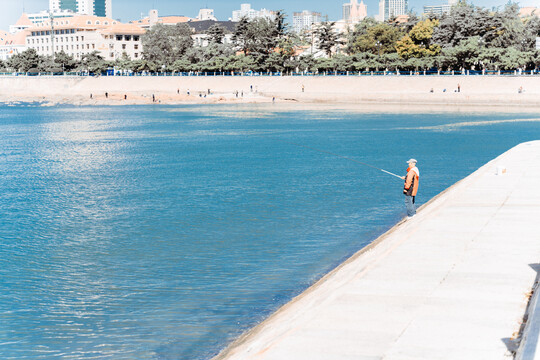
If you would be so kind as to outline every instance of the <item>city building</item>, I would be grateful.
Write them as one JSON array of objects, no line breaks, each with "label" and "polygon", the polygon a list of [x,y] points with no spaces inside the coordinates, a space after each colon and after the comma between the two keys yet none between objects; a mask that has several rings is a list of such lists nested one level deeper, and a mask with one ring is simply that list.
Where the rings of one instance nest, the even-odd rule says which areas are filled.
[{"label": "city building", "polygon": [[193,31],[192,39],[194,40],[194,45],[197,46],[204,47],[208,46],[210,42],[207,33],[210,28],[215,25],[218,25],[224,28],[225,34],[222,43],[225,44],[232,44],[232,39],[235,28],[237,23],[230,21],[222,21],[204,20],[202,21],[195,21],[187,23]]},{"label": "city building", "polygon": [[203,8],[204,9],[200,9],[199,13],[196,19],[200,21],[210,20],[214,21],[217,21],[217,19],[214,14],[214,10],[213,9]]},{"label": "city building", "polygon": [[193,21],[198,21],[198,19],[191,18],[184,16],[176,16],[178,15],[159,17],[158,10],[153,9],[149,11],[149,16],[139,20],[131,21],[131,23],[140,27],[144,29],[148,29],[157,24],[170,25],[175,25],[179,23],[185,23]]},{"label": "city building", "polygon": [[379,14],[376,18],[380,21],[386,21],[389,19],[396,17],[400,15],[406,15],[408,11],[408,0],[380,0],[379,5]]},{"label": "city building", "polygon": [[53,12],[57,12],[64,11],[68,10],[74,13],[85,15],[92,15],[102,17],[112,17],[112,0],[49,0],[49,10]]},{"label": "city building", "polygon": [[258,18],[266,18],[270,19],[275,18],[276,12],[265,9],[262,9],[258,11],[251,8],[251,4],[241,4],[240,10],[236,10],[232,12],[232,18],[231,18],[233,22],[237,22],[244,17],[251,20]]},{"label": "city building", "polygon": [[25,30],[33,26],[33,24],[30,19],[29,19],[27,14],[23,13],[16,23],[17,24],[11,25],[10,24],[9,31],[10,33],[14,34]]},{"label": "city building", "polygon": [[373,17],[378,21],[383,22],[384,20],[384,0],[379,0],[379,10],[378,14]]},{"label": "city building", "polygon": [[45,21],[27,30],[26,47],[35,49],[39,55],[50,55],[63,51],[79,60],[85,55],[96,51],[107,60],[114,60],[122,57],[125,52],[131,59],[142,58],[142,49],[141,36],[145,33],[144,29],[132,24],[123,24],[110,18],[85,15],[80,15],[69,18],[59,19]]},{"label": "city building", "polygon": [[347,23],[352,24],[357,23],[361,21],[367,17],[367,7],[362,0],[359,5],[357,0],[351,0],[350,3],[343,4],[343,20]]},{"label": "city building", "polygon": [[7,60],[14,55],[19,54],[23,52],[27,49],[25,41],[27,33],[23,30],[13,34],[11,34],[0,30],[0,60],[4,61]]},{"label": "city building", "polygon": [[456,4],[457,4],[458,0],[448,0],[448,4],[436,5],[430,5],[424,6],[424,10],[423,10],[425,15],[431,14],[432,15],[436,15],[440,17],[445,14],[449,13],[452,6]]},{"label": "city building", "polygon": [[38,13],[31,13],[27,14],[28,19],[34,24],[34,25],[50,19],[51,15],[55,18],[59,18],[72,17],[76,15],[76,13],[75,13],[70,10],[61,10],[59,11],[52,12],[46,11],[42,11]]},{"label": "city building", "polygon": [[321,13],[306,10],[301,11],[303,12],[293,12],[293,32],[300,33],[304,31],[308,31],[312,29],[313,25],[321,23],[322,19]]}]

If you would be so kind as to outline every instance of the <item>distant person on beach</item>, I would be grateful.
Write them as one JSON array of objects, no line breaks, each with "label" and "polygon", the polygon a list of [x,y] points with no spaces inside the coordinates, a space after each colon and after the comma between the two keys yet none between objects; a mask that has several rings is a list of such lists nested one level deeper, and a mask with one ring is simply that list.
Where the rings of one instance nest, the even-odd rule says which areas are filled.
[{"label": "distant person on beach", "polygon": [[177,94],[181,93],[180,92],[179,88],[178,90],[177,88]]},{"label": "distant person on beach", "polygon": [[93,98],[93,94],[90,94],[90,99],[92,99]]},{"label": "distant person on beach", "polygon": [[522,93],[523,92],[523,88],[521,85],[519,89],[518,88],[518,93]]},{"label": "distant person on beach", "polygon": [[127,94],[124,95],[124,100],[127,100]]},{"label": "distant person on beach", "polygon": [[457,89],[458,94],[459,93],[461,88],[460,84],[458,82]]},{"label": "distant person on beach", "polygon": [[152,101],[155,102],[156,100],[155,101],[155,96],[153,93],[152,97]]},{"label": "distant person on beach", "polygon": [[187,89],[187,95],[190,96],[190,91],[191,90]]},{"label": "distant person on beach", "polygon": [[417,193],[419,184],[419,171],[416,165],[418,161],[412,158],[406,162],[408,163],[407,175],[402,177],[403,180],[405,180],[403,192],[405,196],[405,201],[407,212],[408,218],[413,217],[416,213],[415,201],[415,197]]},{"label": "distant person on beach", "polygon": [[430,90],[430,93],[434,93],[434,89],[432,87]]},{"label": "distant person on beach", "polygon": [[108,92],[105,92],[105,96],[108,100]]},{"label": "distant person on beach", "polygon": [[301,90],[302,88],[302,94],[305,90],[305,86],[302,84]]}]

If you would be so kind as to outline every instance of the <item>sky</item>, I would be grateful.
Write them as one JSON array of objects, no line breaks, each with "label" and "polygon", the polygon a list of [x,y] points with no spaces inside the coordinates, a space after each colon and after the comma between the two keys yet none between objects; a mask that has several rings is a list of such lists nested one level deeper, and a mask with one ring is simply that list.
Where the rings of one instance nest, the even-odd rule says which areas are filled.
[{"label": "sky", "polygon": [[[216,17],[220,20],[228,20],[232,15],[232,11],[240,8],[240,3],[251,3],[253,8],[257,10],[264,8],[271,10],[283,9],[287,13],[289,21],[292,21],[292,12],[307,10],[320,12],[323,16],[327,15],[329,20],[337,20],[341,19],[342,4],[349,0],[235,0],[112,0],[113,8],[113,18],[126,22],[139,19],[143,16],[147,16],[149,9],[157,8],[160,15],[182,15],[190,17],[196,17],[200,8],[214,8]],[[0,30],[8,30],[10,24],[14,24],[18,20],[24,9],[27,13],[48,10],[49,0],[0,0],[3,10],[0,14]],[[439,5],[447,2],[443,0],[409,0],[409,9],[421,14],[424,5]],[[501,6],[506,4],[509,0],[472,0],[475,5],[486,7]],[[372,16],[378,13],[378,0],[364,0],[368,10],[368,15]],[[519,0],[520,6],[540,6],[540,0]]]}]

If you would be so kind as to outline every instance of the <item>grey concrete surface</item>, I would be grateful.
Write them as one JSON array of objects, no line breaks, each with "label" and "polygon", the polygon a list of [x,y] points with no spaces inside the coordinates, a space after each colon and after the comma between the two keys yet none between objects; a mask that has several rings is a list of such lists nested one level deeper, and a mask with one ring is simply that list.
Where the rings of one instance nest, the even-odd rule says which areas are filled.
[{"label": "grey concrete surface", "polygon": [[[422,207],[414,218],[400,223],[370,246],[357,254],[227,348],[215,359],[242,360],[250,359],[265,360],[435,360],[439,359],[474,360],[512,359],[513,354],[509,347],[519,330],[527,307],[529,293],[537,275],[535,269],[540,261],[540,140],[518,145],[487,164]],[[497,168],[505,168],[507,172],[496,175]]]}]

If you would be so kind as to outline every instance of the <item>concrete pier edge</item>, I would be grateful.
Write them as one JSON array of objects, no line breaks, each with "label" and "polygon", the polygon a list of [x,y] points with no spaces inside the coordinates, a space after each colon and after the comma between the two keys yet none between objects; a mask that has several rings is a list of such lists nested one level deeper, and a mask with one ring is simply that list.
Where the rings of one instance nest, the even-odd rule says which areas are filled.
[{"label": "concrete pier edge", "polygon": [[[452,185],[431,199],[420,207],[416,216],[411,220],[403,219],[368,245],[361,249],[334,269],[321,278],[299,295],[277,310],[263,321],[247,331],[231,343],[217,355],[212,360],[221,360],[228,359],[239,347],[244,346],[253,338],[264,330],[267,325],[284,314],[289,311],[301,301],[311,295],[320,288],[324,286],[346,267],[360,259],[369,255],[375,252],[384,252],[393,246],[397,246],[396,239],[392,239],[389,243],[389,237],[406,226],[416,221],[421,221],[424,213],[428,209],[434,210],[442,206],[447,200],[447,195],[450,194],[457,188],[468,185],[477,180],[475,175],[487,171],[495,171],[494,164],[498,162],[516,148],[538,142],[534,141],[520,144],[510,149],[498,156],[479,168],[468,176]],[[362,266],[368,268],[371,259],[367,259]],[[530,284],[532,289],[533,283]]]}]

